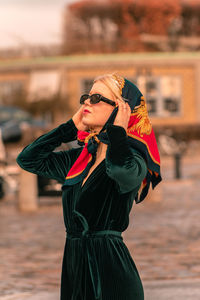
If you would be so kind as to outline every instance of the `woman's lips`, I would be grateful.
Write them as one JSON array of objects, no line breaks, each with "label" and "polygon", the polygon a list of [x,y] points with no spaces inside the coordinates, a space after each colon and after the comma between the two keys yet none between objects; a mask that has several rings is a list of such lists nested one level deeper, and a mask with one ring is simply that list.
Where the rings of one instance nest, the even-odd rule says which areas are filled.
[{"label": "woman's lips", "polygon": [[89,112],[86,108],[83,112],[84,113],[90,113],[90,110]]}]

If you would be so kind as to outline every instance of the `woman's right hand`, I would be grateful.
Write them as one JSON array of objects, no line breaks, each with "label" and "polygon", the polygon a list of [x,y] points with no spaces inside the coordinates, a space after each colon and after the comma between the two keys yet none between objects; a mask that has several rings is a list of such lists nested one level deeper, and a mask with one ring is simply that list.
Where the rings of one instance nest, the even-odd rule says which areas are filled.
[{"label": "woman's right hand", "polygon": [[82,105],[77,112],[73,115],[72,119],[74,123],[78,130],[84,131],[88,129],[88,126],[83,124],[82,121],[82,115],[84,107],[83,105]]}]

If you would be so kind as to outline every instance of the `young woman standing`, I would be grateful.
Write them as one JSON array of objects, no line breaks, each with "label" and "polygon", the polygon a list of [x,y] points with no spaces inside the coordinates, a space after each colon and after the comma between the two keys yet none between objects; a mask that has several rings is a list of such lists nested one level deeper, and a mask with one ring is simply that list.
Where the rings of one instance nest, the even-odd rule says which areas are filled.
[{"label": "young woman standing", "polygon": [[[160,159],[154,134],[151,123],[148,117],[145,100],[137,87],[127,79],[115,74],[106,74],[96,78],[89,93],[80,97],[81,106],[72,118],[49,132],[41,136],[32,143],[24,148],[17,158],[17,163],[24,169],[33,173],[58,180],[62,185],[62,200],[64,220],[67,234],[62,265],[60,300],[144,300],[144,293],[142,283],[138,271],[121,234],[127,229],[129,222],[129,214],[135,198],[135,203],[140,203],[146,197],[151,182],[153,189],[162,179],[160,173]],[[77,139],[80,146],[66,151],[54,152],[52,151],[63,143],[72,141]]]}]

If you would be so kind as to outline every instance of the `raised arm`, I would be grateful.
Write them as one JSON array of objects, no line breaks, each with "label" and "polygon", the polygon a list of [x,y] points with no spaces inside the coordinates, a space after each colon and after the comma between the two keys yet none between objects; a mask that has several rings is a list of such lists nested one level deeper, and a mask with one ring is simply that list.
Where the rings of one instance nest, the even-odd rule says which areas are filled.
[{"label": "raised arm", "polygon": [[73,160],[74,160],[80,151],[80,148],[74,148],[66,151],[52,152],[56,147],[60,146],[62,142],[66,143],[71,141],[76,140],[77,134],[77,129],[72,119],[71,119],[66,122],[53,129],[47,133],[42,135],[30,144],[25,147],[18,155],[16,159],[17,162],[20,167],[29,172],[33,173],[49,178],[58,180],[60,183],[64,183],[65,178]]},{"label": "raised arm", "polygon": [[119,188],[121,193],[129,192],[139,186],[142,182],[146,175],[147,171],[147,166],[145,161],[138,151],[129,146],[128,141],[128,137],[124,128],[120,126],[112,124],[107,125],[107,132],[109,140],[109,144],[107,148],[106,157],[106,170],[107,174],[119,184]]}]

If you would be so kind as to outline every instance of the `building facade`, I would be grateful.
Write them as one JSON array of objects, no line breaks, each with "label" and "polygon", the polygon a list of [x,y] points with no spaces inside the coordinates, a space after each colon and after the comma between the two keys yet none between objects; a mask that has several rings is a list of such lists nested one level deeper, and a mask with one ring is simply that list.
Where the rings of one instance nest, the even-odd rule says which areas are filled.
[{"label": "building facade", "polygon": [[[155,129],[166,127],[183,128],[197,128],[200,124],[200,53],[196,52],[192,53],[133,53],[73,56],[44,58],[22,60],[0,61],[0,104],[12,105],[16,97],[20,98],[20,95],[24,95],[24,101],[30,104],[36,105],[39,101],[47,104],[46,108],[41,111],[42,116],[50,120],[53,126],[57,125],[67,120],[76,112],[80,105],[79,100],[81,94],[89,92],[94,78],[99,75],[116,71],[120,75],[125,77],[136,84],[144,95],[151,120]],[[50,98],[55,100],[52,109]],[[59,102],[63,102],[61,106]]]}]

